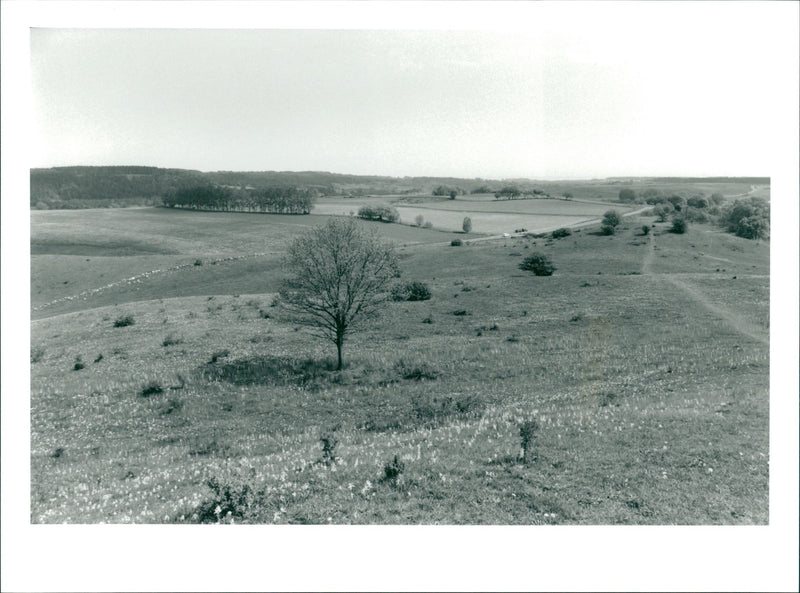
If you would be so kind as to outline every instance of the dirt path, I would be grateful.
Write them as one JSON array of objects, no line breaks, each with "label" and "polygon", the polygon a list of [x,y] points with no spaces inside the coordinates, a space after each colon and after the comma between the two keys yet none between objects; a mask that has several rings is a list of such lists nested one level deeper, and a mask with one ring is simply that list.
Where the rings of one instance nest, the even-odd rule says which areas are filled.
[{"label": "dirt path", "polygon": [[764,344],[769,345],[769,334],[761,328],[745,320],[732,311],[716,305],[705,295],[676,274],[652,274],[652,268],[655,252],[655,245],[654,234],[649,234],[650,241],[642,263],[641,271],[642,275],[649,275],[665,281],[680,289],[708,311],[727,323],[734,330]]}]

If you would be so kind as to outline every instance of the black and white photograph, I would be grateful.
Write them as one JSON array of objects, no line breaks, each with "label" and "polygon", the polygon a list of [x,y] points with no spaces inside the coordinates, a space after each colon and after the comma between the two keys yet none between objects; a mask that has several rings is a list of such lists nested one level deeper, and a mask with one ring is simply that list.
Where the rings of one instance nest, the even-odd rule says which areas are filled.
[{"label": "black and white photograph", "polygon": [[[4,582],[3,590],[196,590],[443,590],[793,590],[797,585],[798,4],[761,2],[366,2],[230,3],[4,2],[3,95],[3,559],[28,551],[29,572]],[[54,570],[39,575],[31,551],[42,542]],[[125,564],[134,574],[109,580],[105,568]],[[204,560],[211,575],[175,576]],[[256,563],[273,572],[244,585]],[[88,575],[55,576],[86,562]]]}]

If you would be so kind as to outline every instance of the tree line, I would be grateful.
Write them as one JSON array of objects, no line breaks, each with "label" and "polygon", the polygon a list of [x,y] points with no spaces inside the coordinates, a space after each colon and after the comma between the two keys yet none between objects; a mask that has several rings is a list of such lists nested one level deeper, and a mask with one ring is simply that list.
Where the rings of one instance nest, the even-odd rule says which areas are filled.
[{"label": "tree line", "polygon": [[240,189],[210,185],[178,189],[163,197],[163,206],[173,208],[183,208],[199,210],[253,212],[285,214],[309,214],[314,205],[316,194],[315,190],[300,189],[292,187],[273,187],[254,189]]}]

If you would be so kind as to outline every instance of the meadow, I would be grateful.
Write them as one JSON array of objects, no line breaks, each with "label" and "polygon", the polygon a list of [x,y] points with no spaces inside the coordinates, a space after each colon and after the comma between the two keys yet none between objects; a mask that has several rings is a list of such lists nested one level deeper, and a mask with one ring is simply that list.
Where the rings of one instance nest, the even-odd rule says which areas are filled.
[{"label": "meadow", "polygon": [[[397,244],[404,279],[425,282],[433,292],[430,301],[388,303],[384,313],[345,342],[345,371],[332,371],[336,349],[288,321],[274,295],[283,276],[280,257],[289,239],[326,219],[325,215],[291,216],[128,209],[32,212],[31,433],[31,522],[36,523],[190,523],[194,522],[476,524],[768,524],[769,457],[769,244],[737,238],[709,225],[693,224],[686,235],[675,235],[649,215],[630,216],[611,237],[585,227],[562,239],[527,235],[450,246],[450,239],[478,236],[403,225],[362,222]],[[536,277],[517,266],[533,250],[547,254],[558,268],[552,277]],[[561,200],[504,201],[493,214],[503,215]],[[521,462],[521,427],[532,420],[531,463]],[[447,202],[436,202],[438,211],[464,216]]]}]

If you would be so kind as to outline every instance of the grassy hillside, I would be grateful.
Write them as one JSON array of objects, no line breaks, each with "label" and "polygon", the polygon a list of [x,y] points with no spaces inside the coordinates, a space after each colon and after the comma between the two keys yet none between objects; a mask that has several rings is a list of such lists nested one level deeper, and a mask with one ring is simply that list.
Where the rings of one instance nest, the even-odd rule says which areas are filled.
[{"label": "grassy hillside", "polygon": [[[769,245],[731,236],[704,225],[691,225],[687,235],[673,235],[660,223],[645,237],[639,228],[653,218],[626,219],[618,234],[607,238],[587,228],[563,239],[510,238],[451,248],[446,233],[368,222],[399,244],[404,278],[426,282],[434,292],[431,301],[390,303],[384,315],[345,343],[345,372],[330,371],[335,349],[286,321],[272,296],[284,272],[275,262],[282,245],[316,216],[284,218],[230,214],[131,210],[91,225],[53,213],[36,213],[32,226],[34,303],[99,288],[98,280],[139,274],[149,266],[187,266],[171,273],[157,273],[33,312],[31,374],[31,521],[36,522],[187,522],[220,519],[271,523],[764,524],[768,522]],[[558,269],[552,277],[535,277],[517,266],[533,250],[548,254]],[[520,426],[535,419],[531,464],[520,463]],[[325,435],[333,435],[335,464],[320,463]],[[210,263],[262,251],[270,255]],[[115,327],[127,315],[135,323]]]}]

